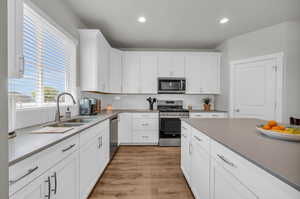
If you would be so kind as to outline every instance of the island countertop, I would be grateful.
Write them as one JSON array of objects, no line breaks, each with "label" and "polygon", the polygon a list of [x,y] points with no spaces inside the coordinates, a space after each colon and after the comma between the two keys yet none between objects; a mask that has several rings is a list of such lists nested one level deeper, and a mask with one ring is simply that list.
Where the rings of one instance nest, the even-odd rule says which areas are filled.
[{"label": "island countertop", "polygon": [[300,192],[300,143],[280,140],[271,138],[263,135],[257,131],[255,127],[260,124],[265,123],[265,121],[254,119],[181,119],[204,134],[245,158],[251,162],[265,170],[272,175],[278,178],[296,189]]}]

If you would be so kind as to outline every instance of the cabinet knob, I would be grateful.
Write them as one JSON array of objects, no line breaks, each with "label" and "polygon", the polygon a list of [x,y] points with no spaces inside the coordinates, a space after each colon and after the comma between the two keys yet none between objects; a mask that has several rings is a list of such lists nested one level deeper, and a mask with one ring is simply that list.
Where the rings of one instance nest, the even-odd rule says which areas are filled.
[{"label": "cabinet knob", "polygon": [[240,109],[236,109],[235,112],[239,113],[240,111]]}]

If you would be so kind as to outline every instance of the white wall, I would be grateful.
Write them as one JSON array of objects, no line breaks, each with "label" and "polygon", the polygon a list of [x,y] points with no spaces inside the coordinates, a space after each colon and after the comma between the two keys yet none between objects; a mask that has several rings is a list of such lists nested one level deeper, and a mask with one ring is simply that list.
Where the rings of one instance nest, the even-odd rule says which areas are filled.
[{"label": "white wall", "polygon": [[[164,94],[156,95],[121,95],[113,94],[105,95],[90,93],[82,93],[82,96],[91,97],[99,99],[101,99],[102,103],[102,109],[106,107],[109,104],[113,105],[113,109],[147,109],[149,108],[149,104],[146,100],[146,98],[150,97],[154,97],[161,100],[183,100],[186,109],[188,105],[192,105],[194,110],[195,109],[203,109],[203,105],[202,100],[203,98],[208,96],[212,98],[212,104],[214,104],[214,95],[175,95],[177,94],[171,95],[162,95]],[[156,109],[156,105],[155,103],[155,107]]]},{"label": "white wall", "polygon": [[7,98],[7,0],[1,0],[0,3],[0,94],[1,92],[0,101],[0,199],[8,199],[8,157],[7,134],[8,128],[7,130],[8,121]]},{"label": "white wall", "polygon": [[[299,77],[300,67],[299,54],[300,56],[299,33],[299,22],[287,22],[252,32],[236,37],[230,39],[221,44],[217,49],[223,52],[221,63],[221,90],[222,94],[216,97],[216,109],[229,110],[229,89],[230,69],[229,62],[247,58],[283,52],[284,54],[284,64],[286,69],[284,73],[285,79],[283,93],[283,117],[286,122],[288,117],[292,115],[300,112],[299,103],[300,100],[299,89],[300,81]],[[296,90],[298,86],[298,90]]]}]

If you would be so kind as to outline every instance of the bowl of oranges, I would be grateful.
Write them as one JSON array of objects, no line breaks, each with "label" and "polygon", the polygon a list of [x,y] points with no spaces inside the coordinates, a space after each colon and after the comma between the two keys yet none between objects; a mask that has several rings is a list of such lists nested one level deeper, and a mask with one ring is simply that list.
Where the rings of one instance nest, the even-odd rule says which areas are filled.
[{"label": "bowl of oranges", "polygon": [[300,127],[298,127],[286,126],[278,124],[276,121],[272,120],[271,120],[266,124],[258,125],[256,128],[258,131],[267,136],[279,139],[293,141],[300,141]]}]

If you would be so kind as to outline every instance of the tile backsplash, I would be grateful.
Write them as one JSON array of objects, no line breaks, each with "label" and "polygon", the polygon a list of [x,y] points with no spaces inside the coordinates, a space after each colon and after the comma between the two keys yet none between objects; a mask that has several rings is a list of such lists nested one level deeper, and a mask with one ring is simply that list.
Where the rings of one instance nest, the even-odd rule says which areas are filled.
[{"label": "tile backsplash", "polygon": [[[146,100],[146,98],[150,97],[154,97],[158,99],[159,100],[183,100],[184,102],[184,106],[186,109],[188,105],[190,105],[195,109],[202,109],[203,107],[202,99],[206,97],[211,97],[212,99],[212,109],[214,106],[214,102],[215,96],[213,95],[178,95],[174,94],[170,95],[171,94],[165,95],[166,94],[154,95],[130,95],[108,94],[99,94],[83,92],[82,91],[81,95],[86,97],[90,97],[94,98],[101,99],[102,103],[102,109],[104,109],[108,104],[112,104],[113,109],[147,109],[149,108],[149,104]],[[156,109],[156,105],[155,103],[155,107]]]}]

